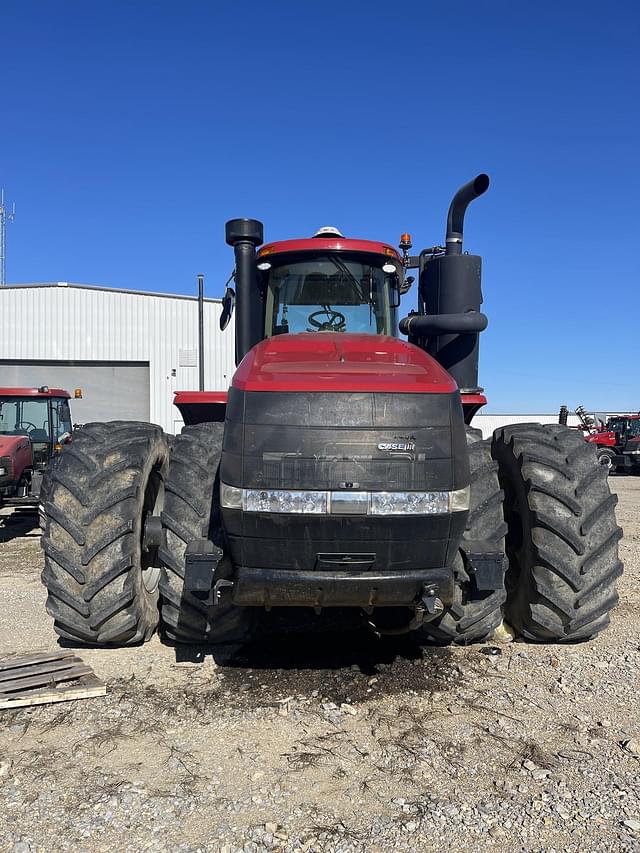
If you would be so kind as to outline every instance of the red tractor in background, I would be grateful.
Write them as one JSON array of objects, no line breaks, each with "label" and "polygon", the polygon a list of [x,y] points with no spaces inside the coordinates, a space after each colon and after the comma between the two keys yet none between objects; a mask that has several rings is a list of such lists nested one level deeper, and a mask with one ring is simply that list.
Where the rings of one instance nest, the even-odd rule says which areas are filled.
[{"label": "red tractor in background", "polygon": [[640,435],[640,413],[610,416],[605,422],[587,413],[584,407],[578,406],[575,411],[581,422],[580,428],[585,434],[585,441],[596,446],[598,462],[610,472],[615,471],[620,472],[640,466],[640,456],[637,452]]},{"label": "red tractor in background", "polygon": [[[467,643],[489,639],[504,618],[520,637],[539,642],[574,642],[594,636],[606,626],[617,595],[619,529],[605,472],[581,434],[562,425],[519,424],[502,428],[486,441],[470,422],[486,400],[478,383],[478,342],[488,320],[481,312],[481,258],[462,252],[463,222],[468,205],[488,189],[489,177],[480,175],[457,191],[449,207],[445,244],[411,254],[411,237],[403,234],[399,252],[388,243],[348,238],[328,227],[309,238],[263,244],[263,225],[255,219],[234,219],[226,223],[226,240],[235,252],[234,288],[228,287],[223,300],[222,329],[235,313],[237,368],[228,391],[181,393],[175,398],[186,425],[170,446],[160,427],[143,423],[112,422],[85,425],[52,473],[43,538],[48,611],[59,635],[75,643],[126,645],[148,640],[160,620],[166,637],[184,643],[237,643],[280,624],[282,611],[294,609],[312,626],[329,610],[346,624],[355,617],[381,634],[411,632],[433,643]],[[411,269],[418,270],[417,310],[400,320],[401,297],[411,284]]]},{"label": "red tractor in background", "polygon": [[43,386],[39,388],[0,388],[0,504],[9,503],[20,506],[37,505],[40,499],[44,475],[63,445],[71,439],[73,429],[69,404],[70,394],[64,390]]}]

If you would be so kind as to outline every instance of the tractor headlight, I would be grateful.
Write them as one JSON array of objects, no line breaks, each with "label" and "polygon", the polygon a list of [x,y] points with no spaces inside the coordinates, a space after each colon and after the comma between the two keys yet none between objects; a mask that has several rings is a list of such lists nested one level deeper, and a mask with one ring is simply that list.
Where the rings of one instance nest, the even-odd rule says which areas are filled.
[{"label": "tractor headlight", "polygon": [[8,470],[4,467],[1,467],[0,465],[0,476],[2,476],[6,475],[7,471]]},{"label": "tractor headlight", "polygon": [[470,487],[453,491],[409,492],[370,492],[369,515],[434,515],[469,510]]},{"label": "tractor headlight", "polygon": [[248,512],[323,514],[327,514],[327,493],[319,491],[261,490],[257,489],[245,489],[243,496],[243,509]]},{"label": "tractor headlight", "polygon": [[443,514],[449,512],[449,493],[442,491],[435,491],[431,492],[372,492],[370,496],[370,515],[422,515]]},{"label": "tractor headlight", "polygon": [[221,482],[221,504],[224,508],[239,509],[249,512],[292,513],[305,513],[316,514],[327,513],[327,492],[321,491],[295,490],[245,489],[230,486]]},{"label": "tractor headlight", "polygon": [[221,483],[221,506],[228,509],[239,509],[249,512],[296,514],[371,515],[375,516],[396,515],[437,515],[469,510],[470,487],[452,491],[404,492],[366,492],[256,489],[244,489]]}]

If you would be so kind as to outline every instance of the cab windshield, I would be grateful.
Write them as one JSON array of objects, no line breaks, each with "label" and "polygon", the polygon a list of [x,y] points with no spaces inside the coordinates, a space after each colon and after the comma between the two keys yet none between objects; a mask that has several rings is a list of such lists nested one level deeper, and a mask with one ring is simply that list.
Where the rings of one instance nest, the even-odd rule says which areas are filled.
[{"label": "cab windshield", "polygon": [[[0,398],[0,434],[7,435],[24,435],[29,437],[32,442],[50,442],[72,432],[72,425],[69,405],[66,398],[8,397]],[[49,415],[49,404],[51,404],[51,421]]]},{"label": "cab windshield", "polygon": [[48,404],[48,399],[38,398],[25,398],[9,397],[0,400],[0,434],[9,435],[26,435],[33,441],[49,442],[50,438],[50,430]]},{"label": "cab windshield", "polygon": [[292,257],[285,262],[276,262],[265,272],[266,296],[265,333],[267,337],[287,333],[318,331],[365,333],[393,335],[395,330],[395,313],[394,296],[397,292],[397,272],[387,273],[381,269],[386,260],[374,256],[356,257],[327,253],[310,256],[308,252],[304,256]]}]

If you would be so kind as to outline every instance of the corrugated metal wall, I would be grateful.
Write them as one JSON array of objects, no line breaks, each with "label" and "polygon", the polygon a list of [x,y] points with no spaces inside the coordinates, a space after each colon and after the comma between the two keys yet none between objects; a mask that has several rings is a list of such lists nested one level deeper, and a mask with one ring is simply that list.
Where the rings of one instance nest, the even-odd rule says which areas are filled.
[{"label": "corrugated metal wall", "polygon": [[[197,350],[198,344],[198,308],[196,299],[71,285],[39,285],[35,286],[6,286],[0,289],[0,359],[33,360],[91,360],[148,362],[150,370],[150,419],[172,433],[179,428],[179,414],[173,405],[173,391],[178,390],[196,390],[198,386]],[[221,334],[218,325],[222,304],[217,300],[205,300],[205,385],[208,390],[226,390],[234,370],[234,340],[233,323]]]}]

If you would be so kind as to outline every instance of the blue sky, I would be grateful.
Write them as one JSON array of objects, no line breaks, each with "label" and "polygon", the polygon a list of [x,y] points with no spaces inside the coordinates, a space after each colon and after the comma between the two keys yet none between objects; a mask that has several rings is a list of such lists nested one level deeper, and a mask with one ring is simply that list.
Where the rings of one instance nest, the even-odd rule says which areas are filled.
[{"label": "blue sky", "polygon": [[449,198],[458,186],[482,170],[492,175],[491,190],[469,209],[465,248],[483,256],[485,306],[491,323],[481,343],[481,377],[493,411],[554,411],[562,402],[602,410],[640,408],[638,276],[640,5],[624,0],[611,7],[601,3],[413,2],[244,2],[137,0],[3,0],[1,7],[3,86],[0,108],[0,183],[19,214],[8,228],[8,282],[64,280],[172,292],[194,292],[197,272],[205,272],[208,295],[219,295],[232,266],[232,252],[224,243],[224,220],[238,215],[263,219],[267,240],[307,235],[328,222],[350,235],[396,242],[401,232],[411,231],[415,248],[442,241]]}]

